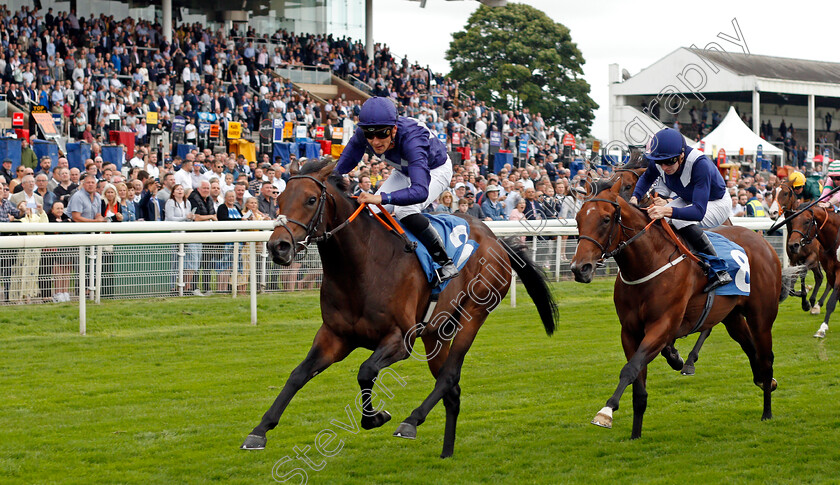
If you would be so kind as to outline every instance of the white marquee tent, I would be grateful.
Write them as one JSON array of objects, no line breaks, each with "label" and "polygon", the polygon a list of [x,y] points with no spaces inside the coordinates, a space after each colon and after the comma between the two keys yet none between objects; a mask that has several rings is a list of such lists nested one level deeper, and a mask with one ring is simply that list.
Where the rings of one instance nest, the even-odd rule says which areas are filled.
[{"label": "white marquee tent", "polygon": [[[727,114],[717,127],[704,138],[706,152],[711,155],[713,148],[719,149],[723,148],[728,155],[737,155],[742,147],[745,155],[755,156],[758,144],[762,145],[763,156],[775,155],[783,156],[783,151],[757,135],[741,120],[734,108],[730,107]],[[700,146],[698,142],[695,146]]]}]

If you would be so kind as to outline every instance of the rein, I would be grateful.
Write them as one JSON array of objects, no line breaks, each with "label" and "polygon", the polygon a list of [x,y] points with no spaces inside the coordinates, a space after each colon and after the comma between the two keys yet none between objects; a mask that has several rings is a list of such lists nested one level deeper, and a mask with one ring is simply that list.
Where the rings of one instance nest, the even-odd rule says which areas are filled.
[{"label": "rein", "polygon": [[[321,193],[315,214],[308,224],[289,218],[282,214],[275,219],[274,228],[281,227],[287,231],[295,247],[296,253],[300,249],[307,249],[310,242],[320,243],[328,240],[358,217],[366,207],[379,223],[402,239],[406,246],[406,253],[415,250],[416,244],[410,241],[402,228],[389,212],[384,209],[380,203],[375,205],[384,216],[384,220],[380,215],[373,211],[369,204],[365,203],[360,204],[352,214],[347,219],[330,231],[325,230],[321,235],[314,235],[323,222],[325,206],[328,194],[335,204],[335,198],[328,191],[325,183],[310,175],[296,175],[289,178],[290,182],[295,179],[309,179],[316,183],[321,189]],[[306,234],[303,240],[298,242],[287,223],[297,224],[305,230]]]}]

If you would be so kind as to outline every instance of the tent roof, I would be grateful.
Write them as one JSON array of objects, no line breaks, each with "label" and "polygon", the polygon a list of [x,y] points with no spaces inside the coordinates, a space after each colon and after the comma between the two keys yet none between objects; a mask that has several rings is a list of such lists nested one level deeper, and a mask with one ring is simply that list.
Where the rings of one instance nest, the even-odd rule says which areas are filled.
[{"label": "tent roof", "polygon": [[745,125],[733,107],[730,106],[728,113],[717,127],[702,140],[709,151],[713,145],[719,149],[722,148],[729,154],[737,154],[742,147],[746,155],[755,155],[758,145],[761,144],[763,153],[767,155],[782,155],[783,151],[757,135],[749,128]]},{"label": "tent roof", "polygon": [[737,74],[744,76],[756,76],[764,78],[811,82],[832,83],[840,83],[840,63],[749,54],[730,52],[721,52],[703,49],[689,48],[690,51],[704,58],[712,63],[720,65]]}]

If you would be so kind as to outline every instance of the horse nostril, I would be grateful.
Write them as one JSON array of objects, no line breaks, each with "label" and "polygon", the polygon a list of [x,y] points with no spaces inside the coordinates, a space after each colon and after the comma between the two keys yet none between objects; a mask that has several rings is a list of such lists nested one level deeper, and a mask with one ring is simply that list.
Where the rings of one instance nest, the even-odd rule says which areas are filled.
[{"label": "horse nostril", "polygon": [[290,252],[292,247],[290,242],[282,240],[278,242],[276,246],[277,250],[280,254],[284,254]]},{"label": "horse nostril", "polygon": [[581,273],[585,275],[587,275],[592,272],[594,266],[590,263],[585,263],[581,268]]}]

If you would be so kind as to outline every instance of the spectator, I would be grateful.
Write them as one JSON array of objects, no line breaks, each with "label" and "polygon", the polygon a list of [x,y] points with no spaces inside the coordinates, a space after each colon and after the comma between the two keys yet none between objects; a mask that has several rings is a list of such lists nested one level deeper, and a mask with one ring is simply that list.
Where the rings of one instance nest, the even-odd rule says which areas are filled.
[{"label": "spectator", "polygon": [[165,220],[165,209],[156,196],[159,189],[158,183],[152,179],[147,179],[143,186],[143,192],[139,204],[139,220],[152,221],[160,221]]},{"label": "spectator", "polygon": [[101,203],[101,213],[107,222],[122,222],[124,218],[123,214],[122,214],[120,201],[116,187],[108,182],[102,192]]},{"label": "spectator", "polygon": [[129,188],[125,183],[121,182],[115,185],[117,189],[118,198],[120,202],[120,210],[124,222],[132,222],[137,220],[137,209],[134,200],[133,187]]},{"label": "spectator", "polygon": [[[27,248],[19,251],[17,260],[13,268],[12,277],[12,284],[10,294],[10,300],[22,301],[28,304],[37,298],[39,294],[38,278],[42,251],[38,248]],[[20,222],[25,223],[46,223],[50,221],[44,211],[42,203],[38,203],[35,207],[29,207],[27,200],[23,198],[16,207],[21,215]]]},{"label": "spectator", "polygon": [[96,177],[91,174],[86,174],[81,186],[70,198],[66,211],[73,222],[102,222],[106,220],[101,213],[101,196],[96,191]]},{"label": "spectator", "polygon": [[277,217],[278,209],[276,203],[276,198],[279,192],[275,186],[270,181],[263,181],[260,190],[260,195],[256,198],[258,202],[258,209],[266,218],[273,219]]},{"label": "spectator", "polygon": [[485,190],[485,199],[481,207],[482,211],[490,220],[497,221],[502,221],[507,220],[504,209],[504,205],[499,200],[499,194],[500,190],[498,186],[494,185],[488,185]]},{"label": "spectator", "polygon": [[[221,258],[219,263],[218,292],[224,292],[229,291],[229,285],[233,263],[233,243],[225,243]],[[235,203],[236,201],[236,194],[232,191],[225,193],[224,199],[224,203],[219,207],[216,215],[219,221],[238,220],[242,220],[242,215]]]},{"label": "spectator", "polygon": [[38,205],[43,206],[44,202],[43,197],[35,192],[35,178],[31,175],[25,175],[20,185],[23,189],[19,192],[11,195],[10,199],[11,203],[18,207],[21,201],[26,201],[26,208],[33,209]]},{"label": "spectator", "polygon": [[[57,248],[45,248],[43,252],[46,257],[45,261],[51,261],[52,265],[52,279],[54,286],[52,301],[57,302],[69,302],[71,299],[69,291],[70,285],[70,276],[73,264],[74,248],[66,247],[59,247]],[[60,201],[56,201],[52,206],[51,210],[47,213],[48,221],[52,223],[59,222],[72,222],[65,212],[64,204]]]}]

